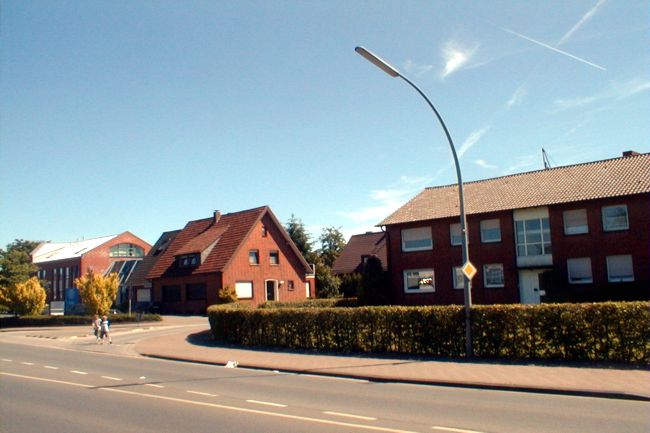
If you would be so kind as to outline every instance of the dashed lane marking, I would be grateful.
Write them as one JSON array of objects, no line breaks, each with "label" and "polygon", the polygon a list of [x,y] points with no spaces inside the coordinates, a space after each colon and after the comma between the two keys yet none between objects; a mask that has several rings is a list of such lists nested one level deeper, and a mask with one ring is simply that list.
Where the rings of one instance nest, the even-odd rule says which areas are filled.
[{"label": "dashed lane marking", "polygon": [[433,426],[432,429],[434,430],[451,432],[456,433],[485,433],[479,431],[449,427],[439,426]]},{"label": "dashed lane marking", "polygon": [[28,362],[21,362],[21,364],[31,366],[35,365],[33,364],[35,363]]},{"label": "dashed lane marking", "polygon": [[270,406],[275,407],[279,407],[283,408],[288,406],[284,404],[283,404],[254,400],[246,400],[246,402],[256,404]]},{"label": "dashed lane marking", "polygon": [[57,370],[60,368],[53,366],[45,365],[44,368],[53,370]]},{"label": "dashed lane marking", "polygon": [[82,375],[88,375],[88,373],[86,372],[75,370],[71,370],[70,373]]},{"label": "dashed lane marking", "polygon": [[164,388],[164,386],[156,384],[143,384],[146,386],[157,388]]},{"label": "dashed lane marking", "polygon": [[185,392],[192,394],[204,396],[215,397],[218,395],[214,394],[203,392],[188,390]]},{"label": "dashed lane marking", "polygon": [[101,378],[109,380],[117,381],[121,381],[124,379],[108,376],[101,376]]},{"label": "dashed lane marking", "polygon": [[5,362],[14,362],[10,359],[2,358],[1,360]]},{"label": "dashed lane marking", "polygon": [[[181,403],[214,408],[244,413],[260,415],[293,420],[341,427],[390,433],[417,433],[413,431],[376,426],[372,426],[332,420],[287,414],[234,406],[176,398],[165,396],[137,392],[114,388],[99,388],[99,390],[136,396],[169,401]],[[60,384],[74,386],[84,388],[96,388],[93,386],[77,383],[27,376],[8,373],[0,372],[1,375]]]},{"label": "dashed lane marking", "polygon": [[329,411],[325,411],[322,413],[329,415],[344,417],[355,419],[370,421],[376,421],[377,419],[378,418],[357,415],[344,413]]}]

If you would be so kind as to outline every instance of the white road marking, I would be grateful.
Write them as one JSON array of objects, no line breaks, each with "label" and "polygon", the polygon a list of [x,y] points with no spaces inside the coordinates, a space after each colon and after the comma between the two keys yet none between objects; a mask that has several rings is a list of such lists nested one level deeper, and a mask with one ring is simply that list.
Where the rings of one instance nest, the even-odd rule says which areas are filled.
[{"label": "white road marking", "polygon": [[[155,399],[157,399],[220,409],[251,414],[254,414],[320,424],[331,425],[342,427],[390,433],[415,433],[417,432],[376,426],[371,426],[318,418],[300,416],[234,406],[176,398],[158,395],[137,392],[113,388],[98,388],[99,390]],[[26,376],[0,372],[0,375],[67,385],[86,388],[96,388],[93,386],[70,382],[61,381],[30,376]]]},{"label": "white road marking", "polygon": [[88,375],[88,373],[86,372],[74,370],[71,370],[70,373],[82,375]]},{"label": "white road marking", "polygon": [[322,413],[329,415],[344,417],[362,420],[372,421],[376,421],[377,419],[378,418],[350,414],[337,412],[329,411],[325,411]]},{"label": "white road marking", "polygon": [[432,429],[435,430],[451,432],[458,433],[483,433],[483,432],[472,430],[465,429],[461,429],[449,427],[437,426],[433,426]]},{"label": "white road marking", "polygon": [[21,364],[31,366],[35,365],[33,364],[35,363],[28,362],[21,362]]},{"label": "white road marking", "polygon": [[216,397],[218,395],[214,394],[203,392],[188,390],[185,392],[192,394],[206,396],[212,397]]},{"label": "white road marking", "polygon": [[145,386],[147,386],[157,388],[164,388],[164,386],[156,384],[145,384]]},{"label": "white road marking", "polygon": [[263,405],[275,407],[281,407],[283,408],[288,406],[284,404],[283,404],[254,400],[246,400],[246,402],[250,403]]},{"label": "white road marking", "polygon": [[44,368],[53,370],[57,370],[60,368],[53,366],[45,365]]},{"label": "white road marking", "polygon": [[2,358],[2,361],[7,362],[14,362],[10,359]]},{"label": "white road marking", "polygon": [[102,378],[115,381],[121,381],[124,379],[108,376],[101,376]]}]

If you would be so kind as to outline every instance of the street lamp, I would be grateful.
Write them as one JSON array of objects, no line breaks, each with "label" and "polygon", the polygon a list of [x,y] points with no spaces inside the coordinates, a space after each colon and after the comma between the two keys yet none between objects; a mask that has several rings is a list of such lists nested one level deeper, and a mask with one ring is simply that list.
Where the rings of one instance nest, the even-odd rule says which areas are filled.
[{"label": "street lamp", "polygon": [[[442,118],[430,100],[416,85],[403,75],[395,68],[368,50],[362,47],[356,47],[355,51],[370,62],[394,78],[401,78],[420,94],[431,108],[442,127],[444,131],[450,146],[456,170],[459,195],[460,221],[462,240],[462,260],[463,266],[469,264],[468,239],[466,218],[464,206],[464,198],[463,185],[460,167],[454,144],[450,134]],[[471,325],[471,308],[472,304],[471,295],[471,279],[467,277],[464,269],[464,301],[465,323],[466,347],[466,357],[473,357]]]}]

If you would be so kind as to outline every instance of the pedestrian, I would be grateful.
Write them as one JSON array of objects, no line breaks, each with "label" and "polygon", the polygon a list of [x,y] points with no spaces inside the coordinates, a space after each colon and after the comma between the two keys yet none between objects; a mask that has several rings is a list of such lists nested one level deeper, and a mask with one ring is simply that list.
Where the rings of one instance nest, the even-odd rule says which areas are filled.
[{"label": "pedestrian", "polygon": [[92,326],[94,334],[96,339],[96,343],[99,344],[100,342],[100,338],[101,320],[97,314],[95,314],[93,319]]},{"label": "pedestrian", "polygon": [[101,320],[100,335],[100,339],[103,345],[104,338],[108,340],[109,344],[112,344],[112,338],[111,340],[109,329],[110,323],[106,315],[103,315]]}]

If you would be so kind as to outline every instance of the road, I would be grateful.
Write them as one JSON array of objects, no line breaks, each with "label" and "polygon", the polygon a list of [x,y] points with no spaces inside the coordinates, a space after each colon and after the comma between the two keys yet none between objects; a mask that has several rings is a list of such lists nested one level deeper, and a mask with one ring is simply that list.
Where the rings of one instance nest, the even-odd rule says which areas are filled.
[{"label": "road", "polygon": [[592,431],[605,432],[650,432],[650,403],[609,399],[373,382],[175,362],[138,357],[131,349],[133,342],[146,336],[179,331],[172,327],[114,336],[114,345],[95,345],[91,337],[58,341],[0,336],[0,431],[5,432],[191,432],[258,432],[262,433],[315,432],[453,432],[457,433],[562,432]]}]

